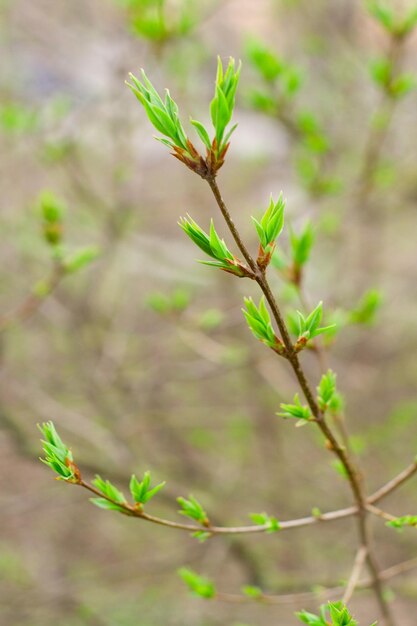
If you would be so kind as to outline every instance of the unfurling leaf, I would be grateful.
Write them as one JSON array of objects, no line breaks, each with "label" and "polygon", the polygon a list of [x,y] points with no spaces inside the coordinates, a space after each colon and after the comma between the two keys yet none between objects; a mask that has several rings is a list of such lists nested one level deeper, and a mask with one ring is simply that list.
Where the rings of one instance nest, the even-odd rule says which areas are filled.
[{"label": "unfurling leaf", "polygon": [[246,308],[242,310],[243,312],[249,327],[255,337],[279,353],[284,355],[285,349],[281,340],[276,336],[272,326],[270,316],[263,297],[262,297],[257,308],[252,298],[245,298],[244,300]]},{"label": "unfurling leaf", "polygon": [[309,407],[301,404],[298,394],[295,394],[293,401],[293,404],[287,404],[281,403],[280,407],[284,411],[276,414],[279,416],[286,418],[296,418],[302,420],[311,421],[313,418],[311,411]]},{"label": "unfurling leaf", "polygon": [[284,223],[284,216],[285,202],[281,193],[276,203],[273,201],[272,196],[268,207],[260,221],[252,217],[254,223],[260,240],[260,248],[258,258],[258,264],[262,269],[266,268],[270,261],[275,248],[275,241],[282,231]]},{"label": "unfurling leaf", "polygon": [[336,395],[336,374],[332,370],[328,370],[327,373],[322,376],[321,380],[317,389],[317,399],[319,407],[321,411],[325,411],[331,406],[334,399]]},{"label": "unfurling leaf", "polygon": [[321,322],[323,313],[322,306],[322,302],[320,302],[314,310],[306,317],[299,311],[297,311],[298,317],[298,338],[294,348],[298,352],[306,346],[307,342],[317,336],[334,328],[335,324],[324,327],[319,326]]},{"label": "unfurling leaf", "polygon": [[141,482],[138,481],[135,475],[132,475],[129,486],[130,492],[136,504],[145,504],[155,496],[164,486],[166,484],[165,481],[151,488],[151,475],[149,471],[146,471],[143,478]]},{"label": "unfurling leaf", "polygon": [[394,528],[401,531],[408,526],[417,527],[417,515],[406,515],[387,522],[386,526]]},{"label": "unfurling leaf", "polygon": [[93,262],[98,258],[100,254],[100,249],[96,246],[89,246],[84,248],[77,250],[66,257],[62,261],[64,269],[67,273],[73,273],[82,269]]},{"label": "unfurling leaf", "polygon": [[189,568],[183,567],[178,570],[178,573],[189,589],[194,595],[204,598],[209,599],[214,597],[216,593],[216,590],[213,582],[207,578],[200,575],[195,572]]},{"label": "unfurling leaf", "polygon": [[181,507],[180,514],[188,517],[196,521],[204,526],[209,526],[209,520],[207,514],[202,506],[199,502],[194,496],[190,495],[188,499],[182,497],[178,497],[177,500]]},{"label": "unfurling leaf", "polygon": [[180,218],[179,225],[192,241],[206,254],[216,260],[213,261],[201,261],[202,264],[213,266],[239,277],[252,276],[250,270],[243,265],[229,250],[224,240],[220,238],[215,229],[213,221],[211,219],[210,233],[208,234],[198,226],[198,224],[189,216],[186,218]]},{"label": "unfurling leaf", "polygon": [[78,483],[81,477],[78,468],[74,462],[72,454],[68,447],[62,441],[55,428],[54,423],[50,421],[37,426],[44,437],[42,441],[43,450],[46,457],[40,460],[47,465],[57,474],[59,479],[74,483]]},{"label": "unfurling leaf", "polygon": [[223,153],[227,148],[227,144],[233,131],[235,126],[226,134],[226,129],[232,118],[235,102],[235,97],[240,75],[240,64],[235,70],[235,60],[231,57],[225,72],[221,60],[218,56],[217,74],[215,88],[215,95],[211,103],[210,108],[212,122],[215,130],[215,145],[217,158],[222,158]]},{"label": "unfurling leaf", "polygon": [[280,530],[280,524],[277,518],[271,516],[266,513],[254,513],[249,516],[253,520],[255,524],[266,527],[266,533],[272,533],[276,532]]}]

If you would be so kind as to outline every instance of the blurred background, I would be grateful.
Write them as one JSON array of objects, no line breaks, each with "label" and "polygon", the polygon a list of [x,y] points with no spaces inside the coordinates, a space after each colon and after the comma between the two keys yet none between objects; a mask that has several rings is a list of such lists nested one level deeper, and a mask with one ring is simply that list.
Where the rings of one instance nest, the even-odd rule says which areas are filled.
[{"label": "blurred background", "polygon": [[[267,593],[295,593],[338,584],[349,576],[357,541],[355,525],[349,519],[273,535],[215,538],[201,544],[192,537],[94,508],[83,491],[55,481],[40,461],[38,422],[52,419],[87,477],[99,473],[126,490],[129,474],[151,470],[154,478],[168,483],[149,511],[178,520],[176,497],[194,493],[218,523],[246,525],[249,513],[265,511],[283,520],[350,505],[349,488],[313,428],[299,429],[275,416],[281,402],[290,402],[297,388],[286,363],[253,339],[240,312],[243,295],[258,295],[251,285],[196,263],[197,251],[176,224],[187,211],[205,229],[213,216],[220,233],[228,237],[206,185],[178,162],[153,137],[154,131],[123,80],[143,66],[159,90],[169,86],[186,124],[189,116],[208,122],[217,55],[243,60],[235,117],[239,124],[219,180],[223,195],[253,252],[257,237],[249,216],[259,214],[282,189],[287,201],[287,224],[299,235],[310,219],[315,238],[300,292],[289,280],[291,245],[286,227],[269,277],[286,313],[323,299],[327,321],[338,326],[325,343],[325,361],[338,373],[338,387],[345,396],[346,425],[371,492],[411,462],[417,451],[417,294],[416,290],[417,166],[416,90],[410,73],[417,68],[417,38],[412,34],[394,47],[390,35],[360,0],[165,0],[36,0],[1,0],[0,39],[1,244],[0,251],[0,622],[9,626],[260,626],[296,624],[295,609],[316,609],[321,599],[283,607],[210,602],[190,597],[175,571],[184,564],[214,579],[219,590],[237,594],[243,584],[259,585]],[[66,209],[61,227],[66,254],[82,254],[67,277],[54,275],[53,247],[47,242],[38,198],[46,189]],[[375,518],[371,524],[382,569],[417,556],[416,529],[397,533]],[[391,581],[393,604],[400,626],[415,625],[417,578],[412,572]],[[417,514],[416,484],[411,481],[385,503],[393,515]],[[378,616],[371,592],[358,591],[351,606],[364,626]],[[312,351],[301,356],[314,385],[320,379],[320,364]],[[414,7],[412,0],[387,3],[401,13]]]}]

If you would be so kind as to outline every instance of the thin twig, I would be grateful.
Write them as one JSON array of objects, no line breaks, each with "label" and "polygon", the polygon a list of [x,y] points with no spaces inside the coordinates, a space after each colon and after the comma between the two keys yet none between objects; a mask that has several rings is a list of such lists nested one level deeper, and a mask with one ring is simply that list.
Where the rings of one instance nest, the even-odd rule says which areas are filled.
[{"label": "thin twig", "polygon": [[[346,594],[346,587],[341,585],[334,587],[325,587],[321,588],[317,591],[307,591],[289,594],[279,594],[275,595],[269,594],[263,594],[256,598],[239,594],[233,594],[220,592],[216,592],[215,599],[224,602],[236,604],[244,604],[256,602],[265,605],[298,605],[319,599],[328,600],[340,598],[344,591]],[[417,558],[399,563],[380,572],[380,578],[385,581],[406,573],[417,568]],[[372,586],[372,581],[369,577],[357,580],[355,588],[358,590],[365,590]]]},{"label": "thin twig", "polygon": [[343,595],[342,602],[348,604],[351,598],[358,583],[359,579],[367,553],[367,546],[361,546],[357,552],[350,577],[347,584],[346,589]]},{"label": "thin twig", "polygon": [[368,503],[373,504],[384,498],[390,494],[414,475],[417,471],[417,460],[402,471],[395,477],[389,481],[375,492],[367,499]]},{"label": "thin twig", "polygon": [[367,510],[371,513],[387,521],[392,521],[397,519],[397,517],[392,515],[381,509],[370,504],[367,505]]},{"label": "thin twig", "polygon": [[[208,528],[200,525],[177,522],[158,517],[144,512],[143,510],[136,509],[127,503],[122,504],[105,495],[88,482],[81,480],[77,484],[95,495],[121,507],[127,515],[135,517],[160,525],[189,532],[207,531],[212,535],[221,535],[263,533],[269,531],[270,527],[268,524],[230,527],[210,525]],[[354,506],[332,511],[315,516],[309,516],[280,522],[280,530],[289,530],[322,522],[333,521],[355,515],[358,511],[357,507]]]}]

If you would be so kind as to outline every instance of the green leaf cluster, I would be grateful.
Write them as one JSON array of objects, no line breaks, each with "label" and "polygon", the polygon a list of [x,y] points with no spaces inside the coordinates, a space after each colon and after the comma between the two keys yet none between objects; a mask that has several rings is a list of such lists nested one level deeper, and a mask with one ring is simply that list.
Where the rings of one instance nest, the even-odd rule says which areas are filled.
[{"label": "green leaf cluster", "polygon": [[37,203],[38,210],[43,220],[43,234],[47,243],[52,246],[56,246],[61,243],[62,239],[63,231],[62,221],[65,213],[65,207],[62,201],[57,198],[51,191],[43,191],[39,196]]},{"label": "green leaf cluster", "polygon": [[190,152],[190,143],[187,137],[178,115],[178,106],[171,97],[167,89],[165,95],[165,100],[162,100],[142,68],[141,73],[142,80],[140,80],[130,73],[129,76],[132,82],[127,84],[144,108],[151,123],[165,138],[157,138],[163,143],[172,149],[178,148],[180,151],[184,151],[192,160],[195,155]]},{"label": "green leaf cluster", "polygon": [[262,599],[264,595],[262,590],[259,587],[251,585],[246,585],[241,588],[242,592],[245,596],[254,600],[258,600]]},{"label": "green leaf cluster", "polygon": [[265,303],[265,298],[262,296],[258,308],[255,304],[252,298],[244,298],[245,305],[246,309],[242,309],[248,325],[254,336],[268,346],[274,349],[282,345],[280,341],[276,336],[271,323],[271,318]]},{"label": "green leaf cluster", "polygon": [[367,8],[369,12],[381,25],[386,31],[397,37],[403,37],[407,36],[413,31],[417,24],[417,7],[413,6],[403,15],[398,15],[398,14],[394,5],[386,0],[367,0]]},{"label": "green leaf cluster", "polygon": [[24,104],[12,101],[0,103],[0,129],[6,133],[15,134],[24,134],[34,130],[38,127],[39,117],[35,111],[30,109]]},{"label": "green leaf cluster", "polygon": [[372,325],[374,322],[383,302],[383,297],[382,292],[376,289],[371,289],[364,294],[356,307],[349,312],[349,321],[354,324]]},{"label": "green leaf cluster", "polygon": [[[302,84],[303,75],[301,69],[291,64],[278,56],[274,50],[267,46],[257,38],[252,37],[247,41],[246,48],[246,54],[249,60],[262,79],[268,83],[273,87],[278,88],[282,98],[291,98],[298,92]],[[264,93],[255,91],[252,94],[252,102],[256,104],[256,100],[253,100],[253,95]],[[268,97],[265,93],[263,97]]]},{"label": "green leaf cluster", "polygon": [[126,514],[126,508],[127,502],[125,497],[122,492],[118,489],[108,480],[104,480],[97,474],[92,483],[105,497],[96,497],[89,499],[92,503],[100,508],[107,510],[115,510]]},{"label": "green leaf cluster", "polygon": [[306,148],[308,152],[315,154],[322,154],[327,152],[329,148],[329,140],[322,126],[314,113],[308,110],[301,110],[296,117],[296,126],[300,135],[304,148]]},{"label": "green leaf cluster", "polygon": [[415,527],[417,526],[417,515],[408,515],[399,517],[394,520],[388,521],[386,524],[386,526],[397,529],[397,530],[402,531],[404,527],[410,526]]},{"label": "green leaf cluster", "polygon": [[96,260],[100,255],[101,251],[97,245],[91,245],[80,248],[65,256],[62,262],[63,268],[67,274],[74,273],[86,267]]},{"label": "green leaf cluster", "polygon": [[285,201],[281,193],[276,204],[271,195],[270,203],[267,209],[263,215],[260,221],[253,217],[252,218],[256,228],[262,248],[266,252],[272,252],[275,244],[275,241],[282,231],[284,224],[284,219]]},{"label": "green leaf cluster", "polygon": [[301,268],[308,262],[315,239],[314,228],[309,220],[304,226],[302,230],[298,235],[291,229],[290,234],[290,244],[292,260],[296,268]]},{"label": "green leaf cluster", "polygon": [[285,418],[296,418],[301,420],[310,421],[313,417],[310,409],[307,405],[302,405],[298,394],[296,393],[293,400],[293,404],[287,404],[281,403],[280,407],[284,411],[276,414],[279,416]]},{"label": "green leaf cluster", "polygon": [[385,57],[374,59],[370,66],[371,75],[376,84],[380,85],[388,94],[394,98],[401,98],[405,96],[416,87],[417,83],[416,75],[405,72],[397,74],[394,73],[394,66],[391,60]]},{"label": "green leaf cluster", "polygon": [[317,388],[317,399],[319,407],[321,411],[325,411],[332,406],[333,401],[337,394],[336,389],[336,375],[333,371],[329,369],[326,374],[323,375]]},{"label": "green leaf cluster", "polygon": [[43,191],[38,197],[36,205],[36,209],[43,221],[42,229],[45,240],[52,248],[52,254],[53,258],[59,265],[61,270],[65,273],[73,273],[85,267],[95,260],[99,256],[100,252],[98,247],[93,245],[87,246],[68,252],[63,243],[63,221],[66,210],[65,204],[50,191]]},{"label": "green leaf cluster", "polygon": [[323,313],[322,302],[320,302],[314,310],[306,317],[299,311],[297,311],[299,327],[298,330],[299,340],[302,339],[310,340],[319,335],[335,327],[335,324],[324,327],[319,326],[322,320]]},{"label": "green leaf cluster", "polygon": [[401,73],[392,80],[389,87],[390,93],[394,98],[402,98],[407,95],[416,88],[417,84],[417,78],[414,74],[410,73]]},{"label": "green leaf cluster", "polygon": [[389,5],[383,0],[367,0],[367,8],[369,12],[384,28],[390,32],[393,32],[395,25],[395,14],[394,7]]},{"label": "green leaf cluster", "polygon": [[[348,609],[342,602],[337,602],[333,603],[329,602],[328,605],[323,605],[320,610],[320,614],[318,615],[313,614],[306,611],[301,611],[296,614],[300,621],[310,626],[358,626],[358,622],[353,618]],[[371,625],[376,626],[376,622]],[[332,621],[328,621],[328,616],[329,618]]]},{"label": "green leaf cluster", "polygon": [[178,497],[177,500],[181,507],[180,514],[190,518],[207,527],[209,523],[208,516],[202,505],[199,502],[194,496],[190,495],[187,499],[182,497]]},{"label": "green leaf cluster", "polygon": [[229,144],[230,138],[237,125],[228,129],[234,110],[236,92],[239,80],[240,70],[240,65],[235,69],[235,59],[230,58],[225,71],[220,57],[218,60],[215,93],[210,105],[211,118],[215,131],[215,138],[211,140],[208,131],[202,123],[194,119],[190,120],[207,150],[207,156],[206,160],[200,155],[187,136],[179,118],[178,107],[171,97],[167,89],[164,101],[155,89],[142,69],[140,79],[129,73],[130,80],[127,84],[143,106],[151,123],[164,136],[156,138],[173,150],[173,155],[183,162],[190,168],[205,178],[214,176],[223,163]]},{"label": "green leaf cluster", "polygon": [[223,239],[220,239],[216,231],[212,219],[210,226],[210,233],[208,234],[200,228],[198,224],[189,216],[186,218],[181,218],[179,222],[180,226],[192,241],[204,252],[216,261],[200,261],[206,265],[213,266],[241,277],[245,275],[243,268],[237,261],[233,255],[229,250]]},{"label": "green leaf cluster", "polygon": [[59,479],[71,482],[78,482],[77,468],[73,462],[73,457],[71,452],[68,447],[64,444],[58,434],[52,421],[37,425],[44,438],[42,441],[43,450],[45,454],[45,458],[41,458],[41,461],[51,468],[57,474]]},{"label": "green leaf cluster", "polygon": [[157,313],[164,314],[176,313],[184,311],[189,306],[191,295],[187,289],[178,287],[172,293],[168,293],[160,291],[155,291],[146,295],[145,300],[147,306]]},{"label": "green leaf cluster", "polygon": [[197,3],[186,0],[182,0],[168,7],[166,0],[115,0],[121,5],[128,10],[128,20],[131,32],[135,35],[156,43],[162,44],[171,40],[176,37],[180,37],[187,34],[198,22],[198,15],[195,9]]},{"label": "green leaf cluster", "polygon": [[57,198],[51,191],[42,191],[38,199],[38,204],[39,210],[44,220],[49,223],[54,223],[62,221],[65,211],[65,207],[62,201]]},{"label": "green leaf cluster", "polygon": [[202,598],[209,599],[214,597],[216,593],[215,585],[211,580],[198,574],[189,568],[183,567],[178,570],[178,573],[191,592],[195,595]]},{"label": "green leaf cluster", "polygon": [[262,513],[254,513],[250,514],[250,517],[255,524],[262,526],[266,526],[267,528],[266,533],[272,533],[276,532],[280,530],[280,524],[277,518],[269,515],[264,512]]},{"label": "green leaf cluster", "polygon": [[141,482],[139,482],[135,475],[132,475],[129,486],[130,492],[136,504],[146,504],[150,500],[165,486],[166,482],[164,481],[155,486],[156,487],[151,488],[151,473],[148,471],[146,471]]},{"label": "green leaf cluster", "polygon": [[216,154],[219,159],[226,149],[231,135],[235,129],[236,125],[226,132],[227,127],[231,120],[235,104],[235,97],[240,75],[240,64],[235,69],[235,60],[230,57],[226,70],[224,71],[222,62],[219,56],[218,61],[215,88],[215,94],[210,106],[211,119],[215,130],[215,138]]}]

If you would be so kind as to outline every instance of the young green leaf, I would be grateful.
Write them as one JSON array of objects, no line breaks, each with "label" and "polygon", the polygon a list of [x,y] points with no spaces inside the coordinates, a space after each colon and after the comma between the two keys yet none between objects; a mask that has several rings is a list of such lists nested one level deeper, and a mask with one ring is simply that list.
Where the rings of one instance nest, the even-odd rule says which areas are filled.
[{"label": "young green leaf", "polygon": [[[302,622],[310,626],[358,626],[358,622],[353,618],[348,609],[342,602],[329,602],[328,605],[324,605],[321,607],[319,615],[315,615],[306,611],[297,612],[296,615],[300,620]],[[376,622],[371,625],[376,626]]]},{"label": "young green leaf", "polygon": [[142,482],[138,481],[135,475],[132,475],[129,486],[130,492],[136,504],[145,504],[155,496],[164,486],[166,484],[165,481],[151,488],[151,475],[149,471],[146,471],[143,478]]},{"label": "young green leaf", "polygon": [[171,97],[167,89],[164,102],[142,69],[141,72],[141,80],[129,73],[129,77],[132,82],[127,84],[141,104],[143,105],[150,121],[159,133],[167,137],[171,147],[176,147],[188,153],[189,149],[186,135],[178,115],[178,107]]},{"label": "young green leaf", "polygon": [[64,205],[62,201],[57,198],[52,192],[48,191],[43,191],[40,195],[38,199],[38,205],[39,211],[43,218],[46,222],[51,223],[61,222],[64,216],[66,210]]},{"label": "young green leaf", "polygon": [[259,587],[251,585],[246,585],[241,588],[242,592],[245,596],[255,600],[260,600],[264,595],[262,591]]},{"label": "young green leaf", "polygon": [[286,418],[296,418],[302,420],[309,421],[313,419],[312,413],[308,406],[302,405],[299,398],[299,394],[295,394],[294,398],[293,400],[294,404],[287,404],[281,403],[280,407],[284,411],[280,413],[277,413],[278,416]]},{"label": "young green leaf", "polygon": [[226,70],[224,71],[222,62],[219,56],[218,61],[215,89],[215,95],[210,106],[211,119],[215,130],[215,150],[217,158],[221,159],[224,153],[227,149],[229,138],[235,127],[234,127],[226,134],[227,127],[232,118],[235,102],[235,97],[240,75],[240,64],[235,70],[235,60],[230,57]]},{"label": "young green leaf", "polygon": [[182,497],[178,497],[177,500],[181,507],[180,514],[190,518],[205,526],[209,526],[209,520],[207,514],[202,506],[194,496],[190,495],[188,499]]},{"label": "young green leaf", "polygon": [[200,122],[196,120],[191,119],[190,121],[193,126],[195,127],[198,134],[208,151],[210,151],[212,146],[212,142],[211,141],[207,130],[204,125]]},{"label": "young green leaf", "polygon": [[373,60],[371,63],[370,68],[371,76],[375,82],[382,87],[387,88],[390,84],[392,77],[393,68],[392,63],[389,59],[384,57]]},{"label": "young green leaf", "polygon": [[48,191],[44,191],[40,195],[37,202],[39,212],[43,220],[43,234],[46,242],[52,246],[56,246],[60,244],[62,240],[63,230],[62,222],[65,211],[64,204],[52,193]]},{"label": "young green leaf", "polygon": [[266,533],[272,533],[276,532],[280,530],[280,523],[275,517],[271,516],[266,513],[254,513],[249,516],[255,524],[262,526],[266,526]]},{"label": "young green leaf", "polygon": [[237,260],[229,250],[223,239],[219,237],[216,231],[212,219],[210,226],[210,233],[208,234],[200,228],[196,222],[189,216],[186,218],[180,218],[179,225],[192,241],[204,252],[216,261],[199,261],[203,264],[213,266],[240,277],[249,276],[249,272],[246,267]]},{"label": "young green leaf", "polygon": [[204,598],[209,599],[214,597],[216,593],[215,585],[211,580],[198,574],[189,568],[183,567],[178,570],[178,573],[191,592],[195,595]]},{"label": "young green leaf", "polygon": [[392,6],[389,6],[385,0],[367,0],[367,7],[370,14],[389,32],[394,32],[395,28],[395,14]]},{"label": "young green leaf", "polygon": [[410,34],[415,28],[417,25],[417,6],[412,6],[409,11],[406,15],[402,23],[401,28],[401,34],[406,35]]},{"label": "young green leaf", "polygon": [[267,47],[260,41],[254,38],[250,38],[247,43],[246,48],[246,53],[249,60],[265,80],[272,83],[284,70],[284,63],[271,49]]},{"label": "young green leaf", "polygon": [[248,325],[254,336],[271,348],[282,354],[284,351],[284,347],[280,339],[276,336],[271,323],[270,315],[266,306],[264,297],[262,297],[257,308],[252,298],[244,298],[246,309],[242,309]]},{"label": "young green leaf", "polygon": [[317,336],[335,327],[335,324],[324,327],[319,326],[322,319],[323,312],[322,307],[322,302],[320,302],[314,310],[306,317],[299,311],[297,311],[299,324],[298,333],[298,340],[294,347],[297,352],[304,348],[307,342]]},{"label": "young green leaf", "polygon": [[298,236],[294,231],[290,230],[290,238],[291,254],[294,265],[298,268],[302,268],[306,264],[309,259],[314,241],[314,230],[312,224],[308,221]]},{"label": "young green leaf", "polygon": [[55,428],[54,423],[50,421],[37,426],[43,435],[42,446],[46,457],[39,459],[52,469],[57,474],[59,479],[74,483],[78,483],[81,477],[78,469],[73,460],[72,454],[68,447],[63,443]]},{"label": "young green leaf", "polygon": [[321,411],[325,411],[331,406],[336,394],[336,374],[332,370],[328,370],[326,374],[323,375],[317,388],[317,399],[319,407]]},{"label": "young green leaf", "polygon": [[199,543],[203,543],[212,536],[212,535],[213,534],[208,531],[202,531],[198,530],[200,531],[195,531],[192,535],[192,537],[196,538],[199,542]]},{"label": "young green leaf", "polygon": [[349,318],[350,322],[356,324],[372,325],[375,322],[377,314],[381,307],[383,300],[383,295],[379,290],[373,289],[365,293],[355,308],[350,311]]},{"label": "young green leaf", "polygon": [[120,503],[125,503],[126,500],[122,492],[117,489],[109,480],[104,480],[97,474],[95,478],[92,482],[93,485],[106,496]]},{"label": "young green leaf", "polygon": [[96,506],[104,510],[112,510],[124,513],[126,513],[126,509],[106,499],[107,498],[93,497],[95,498],[90,498],[90,502],[91,502]]},{"label": "young green leaf", "polygon": [[398,99],[402,98],[416,88],[417,84],[417,79],[415,75],[410,73],[402,73],[394,78],[390,83],[389,88],[390,92],[393,97]]},{"label": "young green leaf", "polygon": [[98,258],[100,254],[100,249],[96,246],[88,246],[75,251],[63,259],[63,264],[64,270],[68,273],[73,273],[82,269],[90,264]]},{"label": "young green leaf", "polygon": [[409,526],[416,527],[417,525],[417,515],[407,515],[405,516],[399,517],[391,521],[386,522],[386,526],[397,529],[397,530],[402,531],[405,527]]},{"label": "young green leaf", "polygon": [[271,255],[275,246],[275,241],[283,229],[284,221],[284,216],[285,202],[281,193],[276,204],[271,197],[270,204],[259,222],[255,217],[252,217],[259,237],[261,248],[260,256]]}]

